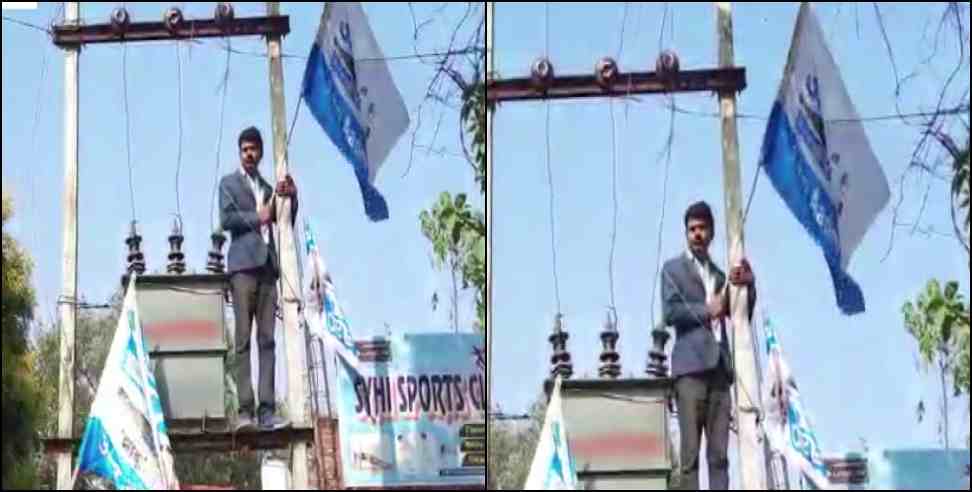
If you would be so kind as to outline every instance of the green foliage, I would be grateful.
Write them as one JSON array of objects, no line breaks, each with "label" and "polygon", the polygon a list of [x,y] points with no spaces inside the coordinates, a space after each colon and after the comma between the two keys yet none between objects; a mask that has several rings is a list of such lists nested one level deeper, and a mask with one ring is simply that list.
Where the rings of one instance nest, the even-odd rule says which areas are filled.
[{"label": "green foliage", "polygon": [[[959,282],[948,282],[943,290],[938,280],[931,280],[915,302],[907,302],[903,309],[906,329],[915,339],[918,344],[918,351],[924,366],[936,366],[956,370],[952,375],[954,383],[959,383],[958,368],[961,364],[960,355],[963,351],[967,353],[968,347],[961,347],[962,338],[966,338],[969,324],[968,309],[963,296],[959,292]],[[962,388],[955,386],[956,393],[968,393],[968,387]],[[964,365],[968,365],[967,358]]]},{"label": "green foliage", "polygon": [[[83,311],[79,313],[76,328],[76,351],[74,384],[75,392],[75,405],[73,419],[74,432],[78,437],[83,433],[110,348],[121,311],[122,298],[117,294],[111,301],[111,309],[103,312]],[[43,410],[38,426],[39,430],[44,436],[54,436],[57,432],[58,392],[60,373],[60,335],[58,326],[53,326],[40,333],[35,343],[34,353],[37,361],[36,376],[40,384],[40,399]],[[38,467],[43,487],[53,489],[56,484],[56,470],[54,461],[43,456]]]},{"label": "green foliage", "polygon": [[[419,217],[423,233],[432,244],[434,258],[438,269],[448,268],[453,275],[461,274],[463,289],[476,288],[476,304],[478,324],[481,330],[485,329],[486,291],[486,227],[484,215],[472,209],[465,194],[454,195],[444,191],[433,208],[422,212]],[[461,113],[464,131],[471,136],[472,164],[482,195],[486,194],[486,121],[485,80],[466,93]]]},{"label": "green foliage", "polygon": [[260,490],[262,485],[261,480],[261,462],[258,452],[246,451],[247,452],[179,454],[175,455],[175,463],[176,473],[182,485],[232,486],[237,490]]},{"label": "green foliage", "polygon": [[952,190],[956,202],[961,210],[964,210],[966,221],[966,239],[969,239],[970,227],[970,160],[969,145],[967,144],[965,150],[955,162],[954,167],[955,174],[953,179]]},{"label": "green foliage", "polygon": [[525,484],[544,422],[547,407],[546,398],[542,397],[531,408],[528,421],[521,423],[490,422],[488,439],[489,439],[487,476],[488,490],[520,490]]},{"label": "green foliage", "polygon": [[481,83],[472,89],[465,99],[461,113],[461,118],[465,123],[465,128],[472,137],[471,145],[473,164],[476,171],[476,181],[480,184],[483,195],[486,191],[486,115],[485,83]]},{"label": "green foliage", "polygon": [[[919,356],[924,369],[932,368],[938,371],[942,387],[943,420],[942,429],[948,442],[948,404],[950,397],[969,396],[969,308],[959,290],[959,282],[948,282],[943,289],[938,280],[931,280],[915,302],[908,301],[903,308],[906,329],[917,342]],[[923,418],[924,403],[919,403],[919,421]],[[952,385],[950,392],[947,382],[950,378]]]},{"label": "green foliage", "polygon": [[[948,391],[946,379],[951,378],[953,395],[969,397],[969,308],[960,295],[958,283],[949,282],[943,290],[938,280],[931,280],[916,301],[906,303],[903,308],[906,329],[916,340],[923,368],[933,367],[939,371],[942,382],[942,403],[947,407]],[[964,212],[965,228],[963,241],[967,246],[970,236],[970,168],[969,139],[964,150],[957,155],[953,163],[953,177],[951,187],[953,213],[956,219]],[[926,407],[922,401],[918,407],[919,420],[923,419]],[[961,225],[956,222],[956,233],[962,235]],[[964,122],[967,130],[969,129],[968,122]]]},{"label": "green foliage", "polygon": [[459,194],[454,197],[449,192],[443,192],[434,207],[420,214],[420,222],[423,233],[432,243],[434,259],[438,268],[448,267],[452,272],[462,275],[464,289],[475,287],[477,291],[477,310],[482,327],[485,314],[485,256],[486,252],[485,233],[485,221],[483,215],[474,211],[469,205],[465,194]]},{"label": "green foliage", "polygon": [[37,443],[36,423],[39,410],[38,386],[34,380],[33,361],[28,350],[28,335],[34,304],[34,295],[30,284],[31,262],[15,241],[5,231],[8,220],[12,217],[12,206],[5,195],[2,201],[2,315],[2,391],[2,489],[28,489],[34,486],[36,478],[33,464]]}]

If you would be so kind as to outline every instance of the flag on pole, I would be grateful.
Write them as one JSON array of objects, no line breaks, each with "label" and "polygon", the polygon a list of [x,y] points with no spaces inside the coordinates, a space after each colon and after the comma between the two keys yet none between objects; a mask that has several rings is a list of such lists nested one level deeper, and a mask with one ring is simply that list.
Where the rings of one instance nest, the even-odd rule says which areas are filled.
[{"label": "flag on pole", "polygon": [[830,488],[828,473],[815,432],[807,415],[796,382],[786,361],[775,330],[771,322],[766,321],[766,344],[768,367],[766,382],[767,419],[764,425],[768,440],[773,451],[786,457],[790,464],[797,467],[802,476],[806,477],[817,489],[826,490]]},{"label": "flag on pole", "polygon": [[136,275],[132,274],[121,314],[79,450],[78,465],[75,477],[88,473],[104,478],[121,490],[179,490],[179,483],[175,473],[170,441],[155,378],[146,352],[136,299]]},{"label": "flag on pole", "polygon": [[352,165],[362,193],[367,216],[373,221],[387,220],[389,216],[387,202],[374,185],[378,171],[397,141],[409,126],[409,116],[401,95],[392,78],[383,54],[370,27],[366,16],[359,2],[326,2],[324,8],[318,33],[311,50],[303,81],[303,96],[312,114],[342,154]]},{"label": "flag on pole", "polygon": [[784,75],[765,134],[760,164],[791,211],[823,251],[833,281],[838,306],[844,314],[851,315],[866,311],[864,297],[859,286],[846,271],[850,258],[890,197],[888,181],[870,145],[864,129],[824,38],[821,28],[810,6],[804,2],[801,6]]},{"label": "flag on pole", "polygon": [[561,380],[558,376],[548,407],[545,421],[524,490],[577,490],[578,482],[575,462],[569,447],[568,435],[563,416],[561,398]]},{"label": "flag on pole", "polygon": [[359,355],[348,320],[337,298],[336,291],[322,255],[313,230],[309,222],[305,221],[305,229],[306,251],[309,264],[311,281],[308,307],[305,311],[309,330],[312,335],[319,338],[346,361],[350,366],[356,369],[359,367]]}]

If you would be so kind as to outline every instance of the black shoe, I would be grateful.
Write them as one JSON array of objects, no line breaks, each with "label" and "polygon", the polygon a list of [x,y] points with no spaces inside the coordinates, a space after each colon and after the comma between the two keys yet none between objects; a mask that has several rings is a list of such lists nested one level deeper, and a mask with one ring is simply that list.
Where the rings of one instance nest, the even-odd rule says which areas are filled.
[{"label": "black shoe", "polygon": [[291,423],[287,420],[271,414],[260,416],[259,423],[260,431],[275,431],[291,427]]}]

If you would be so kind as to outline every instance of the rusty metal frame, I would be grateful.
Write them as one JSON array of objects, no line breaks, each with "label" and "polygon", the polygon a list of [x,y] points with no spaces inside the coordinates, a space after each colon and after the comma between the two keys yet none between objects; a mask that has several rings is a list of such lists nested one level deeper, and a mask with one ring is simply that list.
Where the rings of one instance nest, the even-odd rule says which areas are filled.
[{"label": "rusty metal frame", "polygon": [[52,30],[53,43],[61,48],[66,47],[93,44],[205,38],[240,36],[252,36],[287,35],[290,31],[289,16],[261,16],[240,18],[224,21],[213,19],[186,20],[170,31],[163,22],[133,22],[121,30],[108,23],[84,25],[62,24],[54,26]]},{"label": "rusty metal frame", "polygon": [[663,77],[654,72],[621,73],[614,84],[607,86],[600,85],[595,75],[575,75],[554,77],[547,88],[541,88],[529,78],[497,79],[487,81],[487,103],[492,104],[500,102],[554,99],[570,99],[600,97],[614,97],[631,95],[698,92],[741,92],[747,85],[745,68],[737,67],[725,69],[710,69],[682,71],[670,78]]},{"label": "rusty metal frame", "polygon": [[[276,450],[285,449],[295,442],[314,443],[314,428],[307,427],[286,429],[269,432],[248,432],[178,433],[170,432],[169,437],[174,452],[179,453],[210,452],[229,452],[247,450]],[[42,439],[45,454],[55,454],[61,452],[69,452],[74,456],[80,444],[81,439]]]}]

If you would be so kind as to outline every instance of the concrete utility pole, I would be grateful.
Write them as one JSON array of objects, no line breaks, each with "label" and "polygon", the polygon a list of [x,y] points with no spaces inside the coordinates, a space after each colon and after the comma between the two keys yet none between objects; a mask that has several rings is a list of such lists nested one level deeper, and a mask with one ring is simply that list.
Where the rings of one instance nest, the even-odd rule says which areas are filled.
[{"label": "concrete utility pole", "polygon": [[[308,393],[305,377],[307,370],[306,364],[305,339],[299,319],[300,290],[294,232],[291,221],[291,209],[290,198],[277,198],[277,222],[282,281],[282,308],[285,344],[288,366],[288,401],[289,417],[295,427],[301,428],[310,426],[307,408]],[[270,34],[267,39],[269,59],[275,175],[279,182],[288,175],[287,136],[286,116],[280,34]],[[307,445],[303,442],[295,442],[291,449],[292,484],[295,490],[306,490],[309,485],[307,451]],[[267,2],[267,15],[271,17],[279,16],[280,2]]]},{"label": "concrete utility pole", "polygon": [[[79,62],[80,46],[65,48],[64,85],[65,89],[64,150],[65,177],[64,182],[62,235],[63,240],[62,261],[62,292],[59,302],[60,336],[60,355],[58,439],[72,439],[74,432],[73,422],[75,403],[74,380],[75,369],[78,274],[78,203],[79,83]],[[73,483],[72,453],[68,450],[57,454],[57,484],[59,490],[70,489]],[[67,24],[79,22],[80,2],[65,2],[65,19]]]},{"label": "concrete utility pole", "polygon": [[[737,416],[739,452],[742,488],[746,490],[766,490],[764,449],[761,444],[758,417],[759,381],[748,310],[749,288],[729,286],[729,297],[733,300],[731,316],[734,339],[735,368],[737,375]],[[719,91],[722,137],[723,163],[729,261],[729,268],[740,263],[745,257],[740,167],[735,92]],[[733,31],[730,2],[716,2],[717,18],[717,33],[719,41],[719,68],[734,67]]]}]

